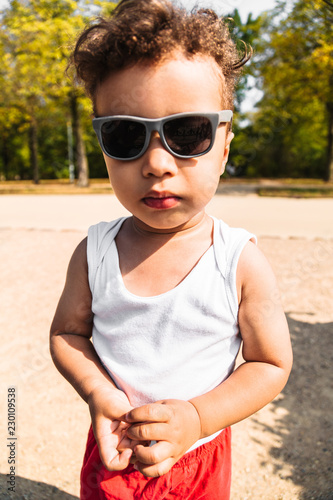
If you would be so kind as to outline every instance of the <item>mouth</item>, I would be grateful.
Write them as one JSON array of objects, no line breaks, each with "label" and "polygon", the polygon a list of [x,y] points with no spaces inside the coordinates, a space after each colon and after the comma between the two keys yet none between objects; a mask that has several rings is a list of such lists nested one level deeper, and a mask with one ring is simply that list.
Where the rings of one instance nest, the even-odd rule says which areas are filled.
[{"label": "mouth", "polygon": [[164,192],[157,192],[153,191],[148,193],[142,200],[144,204],[150,208],[157,209],[167,209],[172,208],[180,201],[180,197],[170,193]]}]

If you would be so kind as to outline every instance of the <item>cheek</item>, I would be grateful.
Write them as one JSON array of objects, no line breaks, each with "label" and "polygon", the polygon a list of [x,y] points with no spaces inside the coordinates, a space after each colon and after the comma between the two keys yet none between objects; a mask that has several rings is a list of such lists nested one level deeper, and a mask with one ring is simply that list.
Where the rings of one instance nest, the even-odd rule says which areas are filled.
[{"label": "cheek", "polygon": [[122,186],[127,184],[126,179],[126,169],[124,169],[124,165],[120,161],[116,161],[104,155],[104,158],[109,178],[111,184],[114,190],[123,188]]},{"label": "cheek", "polygon": [[111,179],[111,165],[110,165],[112,160],[103,153],[104,160],[108,174],[110,181]]},{"label": "cheek", "polygon": [[112,171],[110,174],[109,172],[109,179],[114,193],[121,202],[123,200],[123,196],[128,192],[130,188],[130,184],[124,179],[122,175],[112,175]]},{"label": "cheek", "polygon": [[198,188],[197,190],[201,199],[204,201],[208,202],[214,195],[218,186],[220,178],[220,167],[215,161],[213,165],[209,162],[202,165],[196,176],[196,184]]}]

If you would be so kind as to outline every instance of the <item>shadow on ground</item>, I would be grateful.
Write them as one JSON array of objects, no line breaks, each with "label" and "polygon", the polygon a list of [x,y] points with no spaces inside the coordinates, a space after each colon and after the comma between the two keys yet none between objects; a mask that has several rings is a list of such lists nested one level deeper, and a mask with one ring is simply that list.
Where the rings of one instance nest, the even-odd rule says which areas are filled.
[{"label": "shadow on ground", "polygon": [[[261,427],[264,437],[267,432],[279,437],[280,446],[271,448],[270,453],[276,464],[283,463],[290,464],[292,473],[284,479],[290,479],[296,485],[301,486],[302,492],[299,498],[303,500],[333,500],[333,458],[332,454],[333,446],[333,393],[332,389],[333,379],[332,367],[333,361],[333,323],[310,323],[294,320],[288,314],[288,321],[292,339],[294,355],[294,365],[288,384],[283,392],[284,397],[273,402],[273,411],[282,416],[277,418],[277,424],[274,429],[262,422],[255,422]],[[275,474],[281,474],[282,466],[275,465]]]},{"label": "shadow on ground", "polygon": [[4,474],[0,474],[0,499],[3,500],[79,500],[78,497],[65,492],[52,485],[42,482],[33,481],[19,476],[16,477],[15,484],[15,492],[9,492],[7,483],[8,477]]}]

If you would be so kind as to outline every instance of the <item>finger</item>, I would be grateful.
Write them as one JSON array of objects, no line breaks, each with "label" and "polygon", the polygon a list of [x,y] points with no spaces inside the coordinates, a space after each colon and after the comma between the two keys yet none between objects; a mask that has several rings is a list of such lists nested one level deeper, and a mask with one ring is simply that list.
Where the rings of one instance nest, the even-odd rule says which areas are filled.
[{"label": "finger", "polygon": [[166,405],[153,403],[136,408],[127,413],[125,417],[126,422],[132,423],[133,422],[167,422],[171,416],[171,412],[170,408]]},{"label": "finger", "polygon": [[141,444],[144,446],[149,446],[151,442],[152,441],[143,441],[131,439],[129,437],[125,436],[120,442],[118,446],[117,445],[117,450],[120,452],[124,450],[125,449],[132,449],[139,444]]},{"label": "finger", "polygon": [[105,436],[101,439],[96,440],[98,445],[100,457],[106,468],[110,462],[111,463],[113,459],[119,455],[119,453],[117,449],[118,444],[114,439],[112,435],[108,435],[110,436]]},{"label": "finger", "polygon": [[134,448],[138,443],[138,442],[131,439],[126,436],[118,443],[117,450],[120,452],[126,449],[134,449]]},{"label": "finger", "polygon": [[115,435],[119,436],[119,441],[117,447],[117,451],[122,451],[127,448],[133,448],[132,443],[133,442],[127,435],[127,431],[129,427],[129,424],[120,421],[118,426],[113,432]]},{"label": "finger", "polygon": [[133,440],[142,441],[161,441],[165,440],[168,441],[168,431],[170,431],[169,426],[165,423],[158,423],[155,422],[151,423],[145,423],[135,424],[129,427],[126,431],[127,437]]},{"label": "finger", "polygon": [[[123,438],[126,438],[126,433],[124,432],[128,429],[128,424],[121,425],[119,422],[115,421],[111,422],[102,420],[104,421],[98,423],[96,427],[96,431],[94,431],[97,444],[99,449],[100,457],[104,465],[107,467],[109,463],[117,457],[119,453],[117,449]],[[123,445],[123,449],[125,448]]]},{"label": "finger", "polygon": [[113,459],[108,462],[108,463],[104,464],[106,468],[110,471],[118,471],[123,470],[128,467],[133,451],[129,449],[127,449],[120,453],[117,452]]},{"label": "finger", "polygon": [[169,458],[164,461],[160,463],[153,465],[149,465],[143,464],[139,461],[135,463],[134,468],[139,471],[144,475],[148,477],[158,477],[163,475],[169,472],[173,465],[175,464],[176,460],[172,458]]},{"label": "finger", "polygon": [[143,446],[142,444],[138,444],[134,449],[134,452],[137,460],[143,465],[155,465],[163,462],[167,459],[172,457],[172,446],[170,443],[163,441],[159,441],[159,442],[149,447]]},{"label": "finger", "polygon": [[93,423],[94,434],[97,441],[109,438],[114,440],[114,443],[118,443],[126,434],[127,428],[128,430],[129,425],[123,422],[120,422],[116,420],[112,421],[105,419],[101,419],[98,421]]}]

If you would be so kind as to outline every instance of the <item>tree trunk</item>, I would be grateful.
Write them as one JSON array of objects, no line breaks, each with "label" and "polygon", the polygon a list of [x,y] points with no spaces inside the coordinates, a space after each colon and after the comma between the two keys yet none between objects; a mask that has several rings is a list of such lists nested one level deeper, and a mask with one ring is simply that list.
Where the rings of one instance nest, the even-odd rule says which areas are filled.
[{"label": "tree trunk", "polygon": [[76,159],[77,173],[78,180],[77,185],[81,187],[87,187],[89,184],[89,169],[85,146],[83,138],[83,134],[80,117],[77,95],[73,92],[71,95],[71,108],[73,128],[73,135],[74,135]]},{"label": "tree trunk", "polygon": [[8,180],[9,176],[9,152],[7,144],[8,138],[8,137],[4,135],[3,138],[2,158],[3,162],[3,171],[5,180]]},{"label": "tree trunk", "polygon": [[327,163],[325,179],[327,181],[333,181],[333,102],[327,104],[328,118],[328,140],[327,159]]},{"label": "tree trunk", "polygon": [[37,128],[37,124],[36,120],[33,116],[30,123],[29,132],[29,141],[30,159],[30,163],[33,174],[33,179],[35,184],[39,184],[39,176],[38,153],[38,149]]}]

